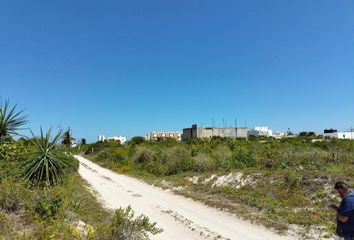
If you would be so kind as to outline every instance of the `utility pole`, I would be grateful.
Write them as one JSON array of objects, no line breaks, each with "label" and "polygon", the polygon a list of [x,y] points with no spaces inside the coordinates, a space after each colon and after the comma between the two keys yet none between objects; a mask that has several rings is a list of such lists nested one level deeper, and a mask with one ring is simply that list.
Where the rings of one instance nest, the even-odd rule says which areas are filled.
[{"label": "utility pole", "polygon": [[235,118],[235,126],[236,136],[237,139],[238,135],[238,127],[237,124],[238,126],[237,122],[237,118]]}]

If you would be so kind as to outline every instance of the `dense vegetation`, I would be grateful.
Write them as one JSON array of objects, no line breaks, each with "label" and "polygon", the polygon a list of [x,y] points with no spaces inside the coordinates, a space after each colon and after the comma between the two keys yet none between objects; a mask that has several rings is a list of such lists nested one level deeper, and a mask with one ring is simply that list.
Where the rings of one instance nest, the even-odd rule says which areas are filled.
[{"label": "dense vegetation", "polygon": [[[142,216],[135,217],[132,209],[118,209],[113,213],[103,208],[77,173],[79,162],[68,152],[71,140],[71,135],[59,133],[52,137],[49,129],[45,134],[41,128],[39,137],[32,134],[32,138],[22,137],[15,141],[14,136],[19,136],[18,132],[27,121],[27,117],[23,115],[21,111],[17,111],[16,106],[10,107],[8,100],[0,106],[0,234],[0,239],[9,240],[19,239],[20,240],[47,239],[108,240],[114,239],[123,240],[138,240],[148,239],[148,233],[156,234],[162,231],[149,222],[149,218]],[[60,139],[66,140],[63,145],[57,144]]]},{"label": "dense vegetation", "polygon": [[[99,142],[81,147],[81,151],[85,152],[86,156],[104,166],[119,172],[124,172],[138,176],[162,186],[169,181],[171,187],[181,186],[184,188],[175,188],[181,194],[203,201],[208,204],[235,212],[244,217],[280,230],[299,229],[309,237],[313,231],[323,235],[331,235],[334,230],[334,213],[326,207],[337,200],[331,185],[340,180],[353,184],[354,141],[341,140],[311,141],[316,137],[312,134],[302,134],[302,136],[279,140],[267,138],[235,139],[214,138],[210,139],[194,139],[188,142],[178,142],[170,140],[154,142],[147,142],[138,137],[131,140],[128,144],[122,145],[117,142]],[[215,184],[219,176],[227,176],[231,173],[240,173],[241,178],[229,184]],[[191,177],[197,177],[197,181],[190,181]],[[301,228],[294,228],[295,224]]]}]

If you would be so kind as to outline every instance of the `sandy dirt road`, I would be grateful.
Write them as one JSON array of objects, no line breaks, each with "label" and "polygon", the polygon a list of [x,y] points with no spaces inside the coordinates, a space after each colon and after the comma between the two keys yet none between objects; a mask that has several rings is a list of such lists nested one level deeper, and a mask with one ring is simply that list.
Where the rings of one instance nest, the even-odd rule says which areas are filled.
[{"label": "sandy dirt road", "polygon": [[165,232],[151,237],[151,239],[158,240],[185,240],[218,239],[259,240],[294,239],[286,236],[280,236],[260,226],[253,225],[227,213],[211,208],[190,199],[176,195],[169,191],[158,188],[128,176],[115,173],[96,164],[80,156],[75,156],[80,162],[79,173],[91,186],[99,195],[100,199],[106,207],[114,209],[130,205],[137,214],[143,213],[149,217],[151,221],[157,222],[157,226],[163,228]]}]

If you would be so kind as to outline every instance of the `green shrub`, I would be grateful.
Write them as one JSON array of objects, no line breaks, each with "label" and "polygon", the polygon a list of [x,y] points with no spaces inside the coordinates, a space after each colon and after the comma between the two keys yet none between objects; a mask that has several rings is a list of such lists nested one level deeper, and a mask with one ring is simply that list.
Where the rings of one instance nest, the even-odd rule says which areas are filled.
[{"label": "green shrub", "polygon": [[143,168],[143,170],[145,170],[150,173],[156,176],[164,176],[168,174],[169,172],[169,167],[165,164],[152,163],[145,165]]},{"label": "green shrub", "polygon": [[21,153],[21,152],[18,145],[15,143],[11,142],[9,143],[0,143],[0,161],[11,162],[16,161]]},{"label": "green shrub", "polygon": [[113,150],[113,158],[116,163],[124,165],[128,165],[129,163],[129,150],[125,148],[121,147]]},{"label": "green shrub", "polygon": [[13,178],[6,178],[0,182],[0,204],[1,208],[7,211],[15,211],[19,210],[24,203],[24,201],[28,198],[29,194],[29,192],[24,183]]},{"label": "green shrub", "polygon": [[194,169],[195,169],[195,160],[191,157],[187,157],[189,158],[184,158],[180,161],[171,162],[169,165],[169,174],[176,174],[182,172],[190,171]]},{"label": "green shrub", "polygon": [[63,203],[62,201],[62,197],[60,193],[53,190],[48,189],[44,189],[42,190],[38,190],[37,193],[32,196],[31,202],[27,207],[34,217],[41,220],[52,219],[56,218],[56,217],[60,211]]},{"label": "green shrub", "polygon": [[218,146],[216,148],[213,152],[213,157],[215,161],[215,168],[226,168],[228,165],[232,157],[232,153],[228,146],[222,145]]},{"label": "green shrub", "polygon": [[212,170],[215,168],[215,164],[213,160],[206,154],[202,153],[201,153],[193,157],[195,163],[194,170],[198,172],[203,172]]},{"label": "green shrub", "polygon": [[95,158],[99,161],[102,161],[108,159],[113,160],[111,159],[111,155],[112,155],[110,150],[108,149],[104,149],[102,150],[97,153],[97,157]]},{"label": "green shrub", "polygon": [[9,240],[15,239],[15,232],[13,228],[13,221],[4,213],[0,212],[0,239]]},{"label": "green shrub", "polygon": [[148,233],[155,235],[162,232],[163,230],[156,227],[156,223],[151,223],[148,217],[141,215],[135,218],[135,214],[130,206],[125,209],[121,208],[115,211],[113,218],[112,216],[111,224],[99,227],[96,234],[98,239],[107,240],[148,240],[149,238]]},{"label": "green shrub", "polygon": [[154,151],[144,146],[138,146],[136,149],[134,154],[133,155],[133,159],[136,164],[147,164],[153,162],[156,158]]},{"label": "green shrub", "polygon": [[26,152],[26,150],[22,145],[15,142],[9,142],[7,143],[0,143],[0,180],[7,177],[12,176],[20,176],[21,174],[20,167],[18,166],[18,162],[22,154],[23,156]]},{"label": "green shrub", "polygon": [[255,159],[252,154],[251,151],[244,149],[240,149],[238,152],[234,153],[230,163],[231,168],[239,168],[252,167],[256,167],[257,163],[256,163]]},{"label": "green shrub", "polygon": [[191,151],[189,149],[182,145],[177,145],[170,148],[164,149],[162,153],[161,154],[161,158],[160,162],[167,165],[169,170],[167,174],[176,174],[181,172],[193,170],[195,165],[195,162],[191,155]]},{"label": "green shrub", "polygon": [[132,138],[128,143],[129,145],[133,146],[141,144],[145,142],[145,141],[144,137],[136,136]]},{"label": "green shrub", "polygon": [[36,225],[29,235],[26,236],[22,239],[29,240],[35,239],[38,240],[73,240],[93,240],[94,238],[86,236],[81,232],[72,224],[68,223],[64,221],[57,221],[56,223],[50,224],[43,222],[40,223]]}]

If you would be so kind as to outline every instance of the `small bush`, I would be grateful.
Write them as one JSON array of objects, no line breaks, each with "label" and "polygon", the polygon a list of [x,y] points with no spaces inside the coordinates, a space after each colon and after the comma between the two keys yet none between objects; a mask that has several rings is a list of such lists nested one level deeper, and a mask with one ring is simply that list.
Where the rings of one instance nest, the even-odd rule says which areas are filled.
[{"label": "small bush", "polygon": [[62,198],[59,193],[54,193],[54,191],[48,189],[44,189],[42,190],[37,192],[37,194],[32,197],[32,201],[31,202],[27,207],[32,213],[33,216],[41,220],[52,219],[56,218],[56,217],[60,210],[62,205]]},{"label": "small bush", "polygon": [[9,240],[15,239],[15,233],[13,227],[13,223],[5,213],[0,212],[0,239]]},{"label": "small bush", "polygon": [[53,224],[48,224],[44,222],[41,223],[36,225],[35,227],[28,236],[24,237],[24,239],[29,240],[35,239],[38,240],[47,240],[51,239],[60,240],[93,240],[93,237],[89,238],[88,236],[84,236],[74,225],[63,221],[58,221]]},{"label": "small bush", "polygon": [[0,143],[0,180],[10,176],[20,176],[21,174],[20,168],[19,168],[17,164],[20,159],[21,155],[25,155],[26,151],[22,145],[14,142],[8,142],[6,143]]},{"label": "small bush", "polygon": [[10,162],[12,161],[16,161],[20,155],[20,150],[17,144],[12,142],[8,142],[10,143],[0,143],[0,161]]},{"label": "small bush", "polygon": [[233,155],[231,163],[231,168],[241,168],[250,167],[254,167],[256,166],[256,162],[253,156],[249,150],[240,149],[240,150]]},{"label": "small bush", "polygon": [[150,149],[146,147],[142,146],[138,146],[136,149],[135,153],[133,155],[133,159],[136,164],[146,164],[151,162],[155,160],[155,153]]},{"label": "small bush", "polygon": [[167,165],[169,170],[167,174],[176,174],[181,172],[193,170],[195,163],[194,159],[191,156],[191,151],[184,146],[178,145],[175,146],[167,149],[162,153],[162,155],[161,162]]},{"label": "small bush", "polygon": [[198,172],[202,172],[209,171],[213,169],[214,169],[215,165],[213,161],[208,155],[201,153],[193,157],[195,164],[194,170]]},{"label": "small bush", "polygon": [[163,164],[152,163],[144,166],[144,170],[145,170],[150,173],[156,176],[163,176],[167,175],[169,171],[169,167],[167,165]]},{"label": "small bush", "polygon": [[23,203],[28,197],[29,196],[29,192],[24,183],[15,179],[9,178],[8,178],[1,181],[0,186],[1,191],[0,192],[0,204],[1,208],[7,211],[15,211],[19,210]]},{"label": "small bush", "polygon": [[170,175],[193,170],[195,167],[195,161],[193,158],[189,157],[187,158],[185,158],[180,161],[171,162],[169,165],[169,173]]},{"label": "small bush", "polygon": [[230,161],[232,157],[232,153],[229,147],[222,145],[220,146],[218,146],[213,152],[213,157],[215,161],[215,168],[223,168],[227,167],[227,166]]},{"label": "small bush", "polygon": [[97,231],[97,235],[98,239],[111,240],[149,240],[148,233],[155,235],[162,232],[163,230],[156,227],[156,223],[151,223],[148,217],[141,215],[135,218],[135,214],[130,206],[125,209],[121,208],[115,211],[115,213],[112,219],[111,224],[105,226],[101,226]]},{"label": "small bush", "polygon": [[128,149],[120,147],[114,150],[113,151],[113,160],[119,164],[126,165],[130,164],[129,163],[129,153]]}]

